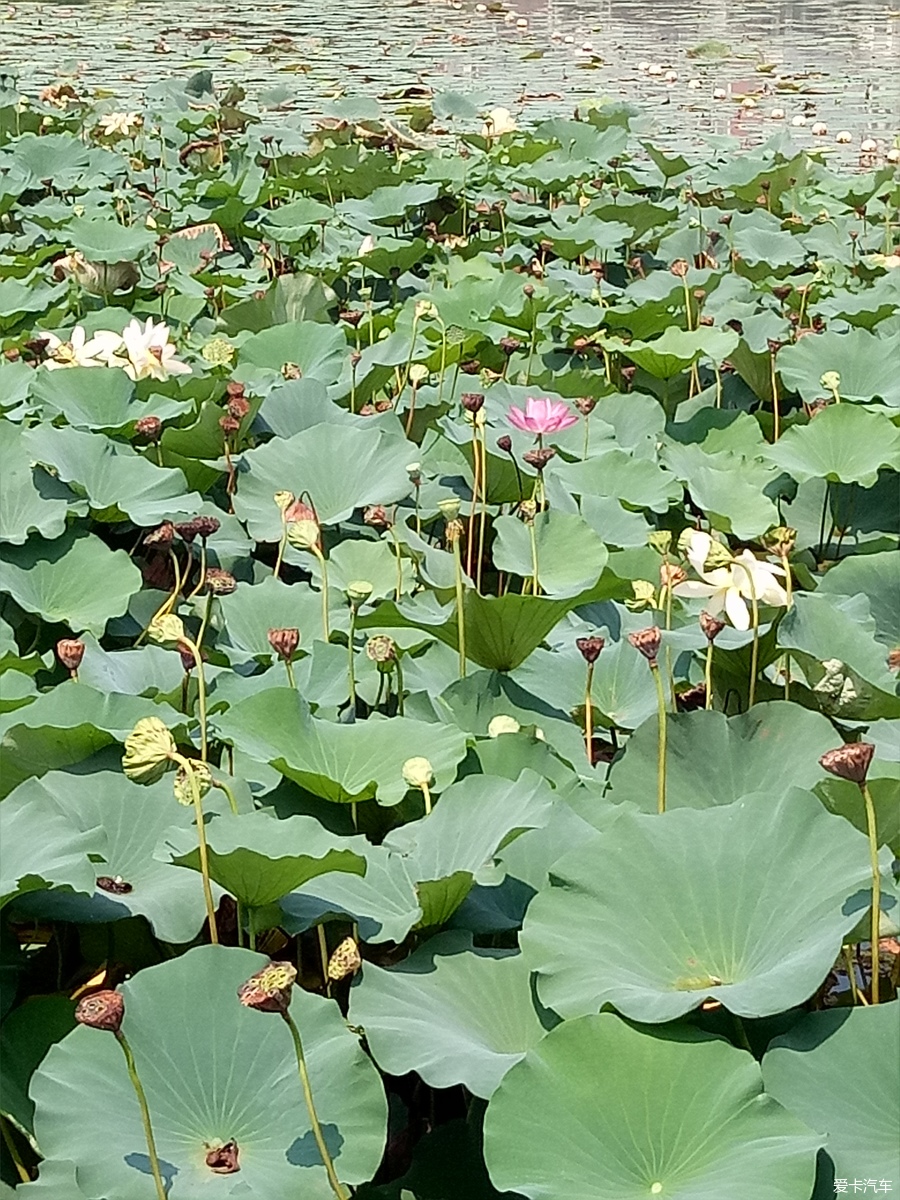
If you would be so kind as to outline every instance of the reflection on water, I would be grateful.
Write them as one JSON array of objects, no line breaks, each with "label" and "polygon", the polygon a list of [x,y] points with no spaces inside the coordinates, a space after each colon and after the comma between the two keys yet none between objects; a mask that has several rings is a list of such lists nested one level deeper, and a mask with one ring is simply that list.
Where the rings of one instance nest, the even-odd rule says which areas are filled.
[{"label": "reflection on water", "polygon": [[[475,0],[326,0],[214,8],[197,0],[126,0],[75,7],[24,2],[0,12],[0,63],[18,72],[22,86],[32,91],[77,65],[88,86],[108,88],[124,99],[137,98],[147,84],[168,75],[208,66],[218,82],[238,80],[252,92],[273,88],[272,105],[287,96],[300,111],[320,113],[337,97],[381,97],[417,83],[438,90],[470,91],[488,104],[505,104],[524,120],[570,111],[581,100],[604,97],[638,102],[651,119],[647,127],[664,143],[694,141],[702,135],[730,133],[753,145],[778,129],[771,110],[784,108],[786,124],[805,116],[806,123],[792,130],[801,142],[835,149],[834,134],[845,128],[854,138],[843,157],[853,159],[861,137],[878,137],[885,146],[900,127],[900,15],[899,0],[737,0],[693,0],[510,0],[510,10],[479,12]],[[826,123],[829,134],[817,139],[811,133],[814,122]],[[742,108],[740,99],[750,93],[757,103]]]}]

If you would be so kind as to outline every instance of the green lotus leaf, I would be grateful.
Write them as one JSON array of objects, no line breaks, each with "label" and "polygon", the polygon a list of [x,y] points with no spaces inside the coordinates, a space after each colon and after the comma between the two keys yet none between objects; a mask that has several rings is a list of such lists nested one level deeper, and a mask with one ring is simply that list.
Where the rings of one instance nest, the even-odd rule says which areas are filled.
[{"label": "green lotus leaf", "polygon": [[[22,907],[29,914],[76,922],[109,922],[135,915],[145,916],[159,939],[174,944],[185,944],[198,934],[206,917],[201,880],[153,857],[157,845],[164,833],[178,826],[187,838],[196,840],[193,810],[173,802],[171,775],[148,787],[132,783],[121,774],[107,771],[83,776],[51,771],[40,780],[24,781],[7,802],[28,803],[36,815],[61,811],[68,817],[72,831],[89,837],[95,879],[88,891],[90,895],[31,896]],[[111,892],[96,884],[96,878],[121,879],[129,886],[125,893]]]},{"label": "green lotus leaf", "polygon": [[[226,332],[233,335],[245,330],[257,333],[277,325],[289,323],[322,322],[329,319],[329,311],[336,303],[336,297],[329,287],[314,275],[299,273],[292,275],[280,275],[261,299],[251,298],[229,305],[220,316]],[[272,220],[285,210],[281,208],[267,214],[267,220]]]},{"label": "green lotus leaf", "polygon": [[[132,1048],[150,1112],[154,1136],[170,1200],[188,1200],[213,1190],[259,1200],[295,1194],[319,1200],[332,1196],[311,1131],[288,1031],[279,1017],[242,1007],[235,994],[239,985],[268,961],[264,956],[238,949],[205,945],[142,973],[121,987],[125,1003],[124,1031]],[[37,1140],[47,1159],[74,1162],[81,1188],[90,1199],[143,1200],[152,1186],[140,1113],[120,1049],[113,1036],[82,1026],[52,1048],[31,1082]],[[380,1162],[385,1139],[386,1103],[377,1073],[332,1002],[294,988],[290,1011],[301,1031],[316,1108],[339,1178],[350,1184],[370,1179]],[[234,1140],[238,1146],[238,1177],[214,1175],[204,1163],[208,1150]]]},{"label": "green lotus leaf", "polygon": [[33,537],[22,547],[0,547],[0,588],[8,592],[24,610],[41,615],[49,623],[62,622],[77,630],[86,630],[101,636],[108,620],[124,612],[132,595],[139,590],[141,582],[140,572],[124,550],[110,551],[101,539],[92,534],[80,536],[70,533],[51,541]]},{"label": "green lotus leaf", "polygon": [[866,596],[875,625],[874,637],[888,648],[900,647],[900,611],[896,602],[900,589],[900,557],[893,551],[847,557],[827,572],[816,590],[818,595],[834,595],[853,596],[861,593]]},{"label": "green lotus leaf", "polygon": [[761,1200],[795,1200],[812,1192],[817,1149],[823,1140],[764,1093],[759,1066],[748,1054],[698,1031],[680,1030],[669,1039],[630,1027],[613,1014],[600,1014],[560,1024],[509,1072],[490,1102],[485,1121],[485,1156],[492,1180],[499,1189],[548,1200],[590,1196],[596,1200],[643,1200],[656,1194],[682,1200]]},{"label": "green lotus leaf", "polygon": [[543,1003],[568,1018],[596,1011],[609,1002],[630,1019],[652,1022],[672,1021],[712,997],[740,1016],[759,1017],[781,1012],[808,999],[828,973],[848,932],[856,925],[866,904],[870,870],[866,839],[844,821],[827,813],[812,794],[795,789],[776,799],[764,793],[706,810],[679,809],[662,814],[626,813],[595,838],[553,865],[552,887],[531,901],[520,942],[528,962],[539,972],[538,991]]},{"label": "green lotus leaf", "polygon": [[881,467],[900,469],[900,431],[882,411],[869,411],[858,405],[843,403],[828,406],[807,425],[790,427],[778,442],[767,450],[767,458],[799,482],[823,477],[831,482],[856,483],[868,488],[874,485]]},{"label": "green lotus leaf", "polygon": [[303,378],[315,378],[328,385],[337,383],[348,352],[346,340],[339,329],[327,326],[318,321],[300,320],[274,325],[250,336],[239,346],[238,363],[271,369],[280,372],[285,365],[292,364],[300,369]]},{"label": "green lotus leaf", "polygon": [[[710,710],[669,715],[666,768],[667,808],[704,808],[731,803],[755,792],[765,792],[776,800],[792,787],[811,789],[826,776],[817,759],[835,744],[834,728],[825,717],[794,704],[776,701],[756,705],[749,712],[730,718]],[[655,716],[647,719],[632,735],[620,760],[611,768],[609,796],[614,802],[631,801],[645,811],[655,810],[657,774],[657,721]],[[605,649],[597,666],[602,665]]]},{"label": "green lotus leaf", "polygon": [[[247,908],[260,909],[279,900],[314,877],[327,872],[344,871],[364,875],[367,862],[351,841],[331,834],[312,816],[294,816],[279,820],[269,812],[258,811],[237,815],[221,816],[207,823],[210,876]],[[169,831],[158,852],[167,860],[199,872],[200,862],[195,830]]]},{"label": "green lotus leaf", "polygon": [[408,790],[402,775],[403,762],[412,757],[426,757],[433,766],[436,790],[447,786],[455,776],[456,767],[466,753],[465,738],[461,731],[447,726],[398,717],[388,721],[375,718],[349,725],[337,724],[311,717],[306,706],[293,690],[286,688],[271,688],[238,703],[216,720],[221,734],[251,756],[270,765],[314,794],[338,804],[374,798],[384,805],[398,804]]},{"label": "green lotus leaf", "polygon": [[415,880],[417,896],[423,913],[420,923],[422,927],[436,926],[448,919],[469,892],[474,882],[499,883],[502,878],[492,867],[492,860],[500,848],[525,829],[542,827],[549,820],[552,809],[552,796],[548,784],[533,771],[525,770],[513,781],[487,775],[468,777],[446,789],[432,813],[426,817],[393,830],[382,843],[392,852],[402,856],[411,879]]},{"label": "green lotus leaf", "polygon": [[0,1114],[10,1120],[34,1146],[33,1123],[34,1106],[28,1095],[28,1086],[33,1073],[51,1046],[71,1031],[74,1026],[74,1011],[72,1002],[64,995],[41,995],[31,997],[12,1011],[0,1027],[0,1088],[2,1095]]},{"label": "green lotus leaf", "polygon": [[[329,586],[344,592],[353,581],[364,580],[371,584],[373,589],[369,601],[373,603],[387,595],[395,595],[399,585],[402,594],[411,591],[414,583],[413,566],[409,559],[401,559],[398,572],[398,559],[391,542],[348,539],[339,544],[329,555],[328,568]],[[322,575],[320,564],[316,560],[309,566],[317,586],[321,587]]]},{"label": "green lotus leaf", "polygon": [[390,504],[406,496],[412,488],[406,467],[410,460],[409,442],[372,428],[321,424],[284,439],[277,439],[244,455],[247,473],[242,476],[235,504],[237,515],[247,522],[251,536],[262,541],[278,541],[281,535],[280,514],[273,500],[274,493],[283,490],[309,493],[321,523],[327,525],[348,519],[355,509],[370,504]]},{"label": "green lotus leaf", "polygon": [[809,1013],[786,1034],[775,1039],[761,1062],[766,1091],[811,1128],[826,1136],[825,1148],[834,1165],[835,1176],[850,1180],[875,1178],[892,1182],[900,1178],[900,1117],[896,1102],[896,1083],[900,1069],[900,1026],[896,1003],[853,1009],[840,1009]]},{"label": "green lotus leaf", "polygon": [[44,425],[28,432],[27,444],[34,459],[53,468],[59,478],[76,487],[86,496],[95,515],[114,522],[123,513],[138,525],[150,526],[167,519],[178,520],[193,516],[204,504],[198,493],[188,491],[185,475],[178,468],[161,468],[130,449],[99,435],[67,428],[59,429]]},{"label": "green lotus leaf", "polygon": [[62,414],[68,424],[81,429],[119,429],[145,413],[145,407],[135,402],[135,385],[123,370],[98,367],[82,367],[76,366],[63,370],[50,371],[45,369],[36,373],[31,390],[32,399],[40,406],[41,414],[48,419]]},{"label": "green lotus leaf", "polygon": [[442,1088],[462,1084],[474,1094],[489,1099],[505,1074],[546,1033],[532,1002],[529,971],[521,955],[504,952],[471,950],[471,937],[443,935],[431,940],[396,968],[386,970],[366,962],[360,979],[352,989],[349,1020],[363,1029],[375,1061],[390,1074],[400,1076],[414,1070],[431,1087]]},{"label": "green lotus leaf", "polygon": [[692,364],[702,359],[710,359],[717,364],[722,362],[738,344],[738,335],[731,330],[705,328],[692,332],[682,330],[670,324],[660,336],[650,341],[633,341],[624,346],[610,345],[614,349],[620,349],[625,356],[656,378],[669,380]]},{"label": "green lotus leaf", "polygon": [[868,401],[878,398],[891,407],[900,407],[900,377],[893,365],[900,351],[900,332],[888,337],[875,335],[862,328],[854,328],[846,332],[827,331],[813,338],[805,337],[779,351],[777,362],[779,374],[786,388],[797,391],[808,404],[823,395],[821,377],[825,372],[836,371],[840,378],[839,388],[842,399]]},{"label": "green lotus leaf", "polygon": [[148,228],[135,225],[124,225],[117,220],[84,216],[75,218],[69,222],[67,229],[67,241],[91,263],[116,263],[137,260],[155,245],[157,234]]},{"label": "green lotus leaf", "polygon": [[580,496],[613,496],[634,508],[648,508],[656,512],[665,512],[673,502],[682,499],[682,490],[676,478],[649,459],[636,457],[619,449],[613,449],[586,461],[552,465],[547,471],[560,480],[569,491]]},{"label": "green lotus leaf", "polygon": [[269,629],[298,628],[301,634],[300,649],[310,649],[313,639],[322,636],[322,609],[321,596],[307,585],[299,583],[289,585],[271,576],[252,586],[239,586],[232,594],[219,598],[224,621],[224,630],[218,644],[224,648],[226,644],[251,657],[271,657],[273,652],[267,636]]},{"label": "green lotus leaf", "polygon": [[[569,597],[577,595],[597,583],[608,558],[607,548],[582,517],[550,509],[535,516],[534,527],[539,583],[543,592],[552,597]],[[494,523],[495,541],[493,551],[494,562],[497,569],[524,577],[532,576],[534,570],[530,531],[524,522],[514,517],[498,517]]]},{"label": "green lotus leaf", "polygon": [[91,832],[82,832],[72,821],[69,815],[56,805],[49,805],[41,811],[34,808],[25,794],[5,799],[0,809],[2,828],[0,870],[0,907],[20,896],[39,890],[59,889],[90,894],[94,891],[95,874],[89,855],[96,841]]},{"label": "green lotus leaf", "polygon": [[779,523],[778,509],[769,493],[778,480],[779,472],[769,464],[728,451],[708,453],[695,444],[669,446],[663,456],[665,464],[688,488],[693,503],[706,514],[714,528],[747,541]]},{"label": "green lotus leaf", "polygon": [[0,514],[0,541],[22,545],[33,532],[49,540],[59,537],[65,529],[68,510],[68,503],[53,486],[53,480],[40,468],[34,466],[28,448],[26,435],[15,425],[5,420],[0,423],[0,476],[4,481],[4,501]]}]

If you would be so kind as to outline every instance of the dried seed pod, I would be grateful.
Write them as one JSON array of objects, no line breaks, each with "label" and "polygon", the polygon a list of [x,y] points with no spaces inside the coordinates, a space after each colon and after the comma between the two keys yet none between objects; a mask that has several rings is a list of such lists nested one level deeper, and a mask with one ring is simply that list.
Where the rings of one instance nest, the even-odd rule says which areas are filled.
[{"label": "dried seed pod", "polygon": [[499,346],[502,352],[508,357],[523,347],[521,341],[514,337],[504,337],[499,340]]},{"label": "dried seed pod", "polygon": [[216,596],[221,596],[231,594],[236,590],[237,582],[231,573],[221,568],[209,567],[206,573],[205,583],[206,591]]},{"label": "dried seed pod", "polygon": [[170,546],[175,536],[175,527],[172,522],[166,521],[144,537],[144,544],[165,547]]},{"label": "dried seed pod", "polygon": [[593,635],[576,639],[576,645],[582,656],[589,665],[595,664],[605,644],[605,639],[599,636]]},{"label": "dried seed pod", "polygon": [[242,1005],[264,1012],[286,1013],[289,1007],[292,987],[297,977],[297,970],[290,962],[273,961],[239,986],[237,994]]},{"label": "dried seed pod", "polygon": [[725,622],[716,617],[705,610],[700,613],[699,619],[699,623],[704,634],[710,643],[714,642],[719,633],[725,628]]},{"label": "dried seed pod", "polygon": [[383,527],[387,528],[391,527],[393,523],[385,506],[380,505],[370,505],[364,511],[363,517],[364,523],[373,527]]},{"label": "dried seed pod", "polygon": [[586,417],[592,413],[597,403],[596,399],[589,397],[581,397],[575,399],[574,403],[579,412]]},{"label": "dried seed pod", "polygon": [[196,527],[197,535],[203,540],[205,540],[217,532],[220,528],[221,523],[219,519],[215,517],[202,515],[193,519],[193,523]]},{"label": "dried seed pod", "polygon": [[55,649],[57,657],[62,665],[71,672],[76,672],[83,659],[85,651],[85,643],[80,639],[62,639],[57,642]]},{"label": "dried seed pod", "polygon": [[671,563],[664,562],[660,564],[659,572],[661,588],[670,589],[685,581],[687,577],[687,573],[680,565]]},{"label": "dried seed pod", "polygon": [[461,396],[461,402],[464,409],[468,412],[475,414],[481,410],[485,401],[485,396],[481,393],[463,393]]},{"label": "dried seed pod", "polygon": [[235,1173],[240,1170],[239,1159],[239,1148],[236,1141],[232,1140],[219,1147],[214,1147],[208,1151],[205,1157],[205,1165],[214,1173],[222,1175]]},{"label": "dried seed pod", "polygon": [[270,628],[267,635],[268,642],[277,655],[285,661],[290,661],[299,646],[300,638],[299,628]]},{"label": "dried seed pod", "polygon": [[628,635],[628,639],[632,646],[640,652],[652,666],[656,666],[661,642],[661,631],[658,626],[652,626]]},{"label": "dried seed pod", "polygon": [[162,428],[162,422],[159,417],[152,415],[148,415],[137,420],[135,424],[135,430],[136,434],[152,442],[157,442],[161,436]]},{"label": "dried seed pod", "polygon": [[865,783],[869,767],[875,752],[875,746],[870,742],[849,743],[825,753],[819,760],[821,766],[830,773],[842,779],[859,784]]},{"label": "dried seed pod", "polygon": [[327,978],[332,981],[339,981],[349,976],[356,974],[362,965],[362,961],[356,940],[348,936],[335,949],[329,959],[327,966]]},{"label": "dried seed pod", "polygon": [[76,1008],[74,1016],[78,1023],[97,1029],[118,1033],[124,1016],[124,1000],[121,994],[114,990],[101,990],[81,999]]},{"label": "dried seed pod", "polygon": [[376,635],[368,639],[365,646],[365,653],[368,658],[380,666],[393,663],[397,657],[397,645],[393,638],[386,635]]},{"label": "dried seed pod", "polygon": [[556,449],[553,447],[545,447],[526,451],[523,455],[523,461],[532,466],[539,472],[543,471],[547,464],[556,455]]}]

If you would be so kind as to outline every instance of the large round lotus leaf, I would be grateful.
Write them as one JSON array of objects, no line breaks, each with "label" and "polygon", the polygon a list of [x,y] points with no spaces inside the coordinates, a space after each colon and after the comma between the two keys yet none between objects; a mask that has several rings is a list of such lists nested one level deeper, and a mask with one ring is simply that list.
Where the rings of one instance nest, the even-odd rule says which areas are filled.
[{"label": "large round lotus leaf", "polygon": [[397,967],[387,971],[367,962],[351,993],[350,1022],[363,1028],[374,1059],[383,1070],[398,1077],[414,1070],[431,1087],[446,1088],[461,1083],[474,1094],[489,1099],[507,1071],[546,1033],[532,1002],[529,969],[520,954],[471,950],[471,939],[457,934],[435,938]]},{"label": "large round lotus leaf", "polygon": [[[774,799],[793,786],[809,789],[826,776],[817,759],[835,744],[834,730],[827,718],[794,704],[776,701],[757,705],[749,712],[730,718],[716,711],[685,712],[668,718],[667,771],[667,808],[702,808],[730,803],[754,792],[768,792]],[[628,800],[647,811],[655,811],[658,766],[657,719],[654,715],[635,731],[621,759],[612,767],[610,798],[615,802]]]},{"label": "large round lotus leaf", "polygon": [[832,482],[857,483],[869,488],[876,482],[879,470],[884,467],[900,470],[900,431],[882,411],[870,411],[854,403],[827,406],[809,425],[790,427],[775,445],[767,449],[767,457],[800,483],[818,477]]},{"label": "large round lotus leaf", "polygon": [[897,1002],[864,1008],[838,1009],[810,1013],[788,1033],[774,1040],[761,1065],[766,1090],[811,1128],[827,1136],[825,1148],[833,1161],[835,1176],[851,1180],[876,1178],[900,1184],[900,1111],[896,1102],[900,1075],[900,1013]]},{"label": "large round lotus leaf", "polygon": [[141,586],[140,572],[124,550],[111,551],[101,539],[90,533],[80,537],[68,533],[50,542],[35,537],[20,547],[5,546],[0,553],[0,589],[9,593],[26,612],[39,614],[48,623],[62,622],[77,631],[88,630],[99,637],[103,634],[108,620],[125,612],[130,598]]},{"label": "large round lotus leaf", "polygon": [[611,1013],[563,1023],[545,1037],[505,1078],[490,1102],[485,1120],[485,1157],[494,1185],[545,1200],[716,1200],[805,1200],[812,1191],[817,1148],[823,1140],[764,1093],[758,1064],[747,1053],[697,1031],[677,1030],[670,1039],[631,1027]]},{"label": "large round lotus leaf", "polygon": [[452,782],[457,766],[466,753],[465,735],[455,728],[401,717],[386,720],[372,719],[347,726],[311,717],[306,706],[291,688],[272,688],[243,700],[217,719],[221,734],[251,756],[268,763],[313,793],[338,804],[377,797],[381,804],[397,804],[409,789],[401,772],[406,759],[425,756],[432,764],[436,789]]},{"label": "large round lotus leaf", "polygon": [[320,521],[327,525],[348,519],[356,508],[370,504],[389,504],[405,497],[412,488],[406,467],[411,453],[408,441],[375,428],[321,424],[284,439],[276,439],[243,455],[247,474],[242,474],[234,509],[257,540],[277,542],[281,535],[280,513],[273,500],[274,493],[281,490],[309,493]]},{"label": "large round lotus leaf", "polygon": [[820,985],[840,951],[843,936],[860,920],[860,901],[870,879],[867,839],[844,821],[826,812],[814,796],[796,789],[778,798],[765,794],[701,811],[684,808],[658,815],[626,812],[600,835],[553,865],[551,887],[534,898],[526,916],[521,942],[527,960],[539,973],[538,990],[543,1003],[567,1018],[595,1011],[608,1002],[634,1020],[658,1022],[676,1019],[711,996],[742,1017],[768,1016],[805,1001]]},{"label": "large round lotus leaf", "polygon": [[82,833],[65,812],[52,803],[43,810],[36,810],[25,793],[20,796],[8,798],[0,808],[0,908],[17,896],[40,890],[57,889],[88,894],[93,893],[95,874],[89,856],[95,839],[87,833]]},{"label": "large round lotus leaf", "polygon": [[[538,579],[542,591],[549,596],[565,597],[577,595],[597,582],[608,559],[606,547],[584,519],[577,514],[551,510],[536,517],[533,525],[538,567]],[[493,549],[493,558],[497,569],[524,577],[533,575],[531,536],[528,526],[515,517],[500,517],[493,522],[496,538]]]},{"label": "large round lotus leaf", "polygon": [[0,1102],[0,1115],[10,1120],[33,1142],[31,1135],[34,1107],[28,1096],[29,1079],[53,1043],[67,1035],[74,1026],[74,1006],[67,996],[57,995],[32,996],[12,1011],[5,1019],[0,1029],[0,1087],[3,1096]]},{"label": "large round lotus leaf", "polygon": [[224,631],[216,645],[225,649],[223,643],[242,653],[240,657],[259,656],[273,657],[273,651],[267,637],[269,629],[286,628],[298,628],[301,633],[301,650],[310,650],[314,637],[322,637],[321,596],[307,585],[300,583],[289,585],[270,575],[254,586],[239,585],[234,592],[219,599],[224,620]]},{"label": "large round lotus leaf", "polygon": [[4,419],[0,424],[0,477],[4,482],[4,502],[0,511],[0,541],[22,545],[31,533],[35,532],[48,539],[56,538],[64,532],[68,506],[65,498],[60,498],[60,489],[53,487],[53,480],[39,468],[34,466],[24,434],[18,426]]},{"label": "large round lotus leaf", "polygon": [[893,551],[847,557],[827,572],[816,590],[817,595],[834,595],[853,596],[863,592],[867,598],[875,625],[874,637],[889,648],[900,646],[900,607],[897,603],[897,597],[900,592],[900,557]]},{"label": "large round lotus leaf", "polygon": [[900,350],[900,335],[880,337],[858,327],[847,332],[827,331],[814,338],[802,338],[792,345],[785,346],[778,354],[778,370],[785,387],[798,391],[808,404],[823,394],[820,378],[825,372],[836,371],[840,378],[839,388],[842,399],[869,401],[879,397],[891,407],[900,407],[900,376],[893,365]]},{"label": "large round lotus leaf", "polygon": [[[147,1099],[163,1174],[170,1181],[169,1200],[233,1196],[256,1200],[293,1196],[322,1200],[332,1197],[307,1116],[289,1031],[280,1017],[241,1007],[236,995],[237,986],[269,960],[246,950],[207,946],[141,973],[121,988],[126,1010],[123,1031],[129,1039]],[[51,1050],[32,1080],[36,1137],[47,1159],[75,1162],[80,1187],[91,1200],[144,1200],[153,1190],[139,1110],[120,1048],[109,1034],[81,1026]],[[339,1177],[347,1183],[360,1183],[375,1174],[385,1139],[386,1103],[378,1075],[333,1003],[295,988],[291,1010],[303,1038],[316,1107]],[[241,1169],[236,1174],[216,1175],[204,1164],[207,1149],[235,1140]]]},{"label": "large round lotus leaf", "polygon": [[347,354],[346,340],[340,330],[316,321],[288,321],[253,334],[242,343],[239,353],[239,362],[280,371],[288,363],[299,367],[303,377],[316,378],[327,384],[336,383],[340,376],[342,366]]},{"label": "large round lotus leaf", "polygon": [[176,825],[182,828],[186,837],[196,842],[193,810],[174,801],[172,775],[150,786],[135,785],[120,773],[105,772],[79,776],[53,771],[42,778],[25,781],[6,803],[24,803],[39,823],[61,810],[68,817],[74,836],[87,835],[95,877],[119,877],[131,886],[127,892],[116,895],[92,883],[88,894],[30,897],[25,903],[27,912],[72,921],[114,921],[133,915],[145,915],[159,938],[170,943],[188,943],[199,931],[206,917],[201,878],[154,858],[154,851],[162,835]]},{"label": "large round lotus leaf", "polygon": [[47,421],[62,414],[70,425],[76,428],[99,429],[120,428],[145,413],[143,406],[134,403],[135,384],[123,370],[74,367],[64,371],[42,371],[36,374],[31,391],[32,400],[41,406],[41,414]]}]

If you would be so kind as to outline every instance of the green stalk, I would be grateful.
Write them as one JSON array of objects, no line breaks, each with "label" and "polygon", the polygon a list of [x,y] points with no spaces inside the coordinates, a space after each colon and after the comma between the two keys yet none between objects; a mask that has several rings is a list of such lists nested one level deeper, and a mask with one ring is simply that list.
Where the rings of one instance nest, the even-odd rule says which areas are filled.
[{"label": "green stalk", "polygon": [[705,700],[705,708],[708,710],[712,709],[712,691],[713,693],[712,679],[713,641],[709,640],[705,664],[705,687],[706,691]]},{"label": "green stalk", "polygon": [[200,647],[185,635],[182,640],[193,656],[197,672],[198,686],[198,700],[201,746],[201,760],[206,763],[208,756],[207,727],[207,703],[205,678]]},{"label": "green stalk", "polygon": [[538,553],[534,518],[529,521],[529,529],[531,549],[533,576],[533,581],[532,592],[534,596],[539,596],[539,574]]},{"label": "green stalk", "polygon": [[350,619],[348,643],[348,674],[350,698],[350,708],[354,717],[356,716],[357,706],[354,654],[355,648],[355,635],[357,608],[356,604],[351,601],[350,608]]},{"label": "green stalk", "polygon": [[326,560],[320,546],[316,545],[312,547],[312,551],[318,559],[322,574],[322,614],[324,639],[327,643],[330,639],[330,633],[328,611],[328,580]]},{"label": "green stalk", "polygon": [[287,658],[284,659],[285,667],[289,685],[292,689],[296,690],[296,685],[291,660]]},{"label": "green stalk", "polygon": [[592,684],[594,664],[588,662],[585,698],[585,741],[587,757],[589,766],[593,767],[592,751],[593,733]]},{"label": "green stalk", "polygon": [[279,578],[287,543],[287,527],[284,515],[284,510],[281,511],[282,533],[279,543],[276,561],[273,574],[276,580]]},{"label": "green stalk", "polygon": [[421,784],[421,789],[423,793],[425,812],[426,816],[431,814],[432,810],[432,799],[429,785],[426,781]]},{"label": "green stalk", "polygon": [[459,662],[459,673],[461,679],[466,677],[466,653],[465,630],[464,597],[464,585],[459,538],[458,533],[453,542],[456,578],[456,601],[458,636]]},{"label": "green stalk", "polygon": [[658,664],[651,661],[650,666],[656,688],[658,707],[658,813],[663,813],[666,809],[666,760],[667,738],[667,717],[665,695]]},{"label": "green stalk", "polygon": [[178,754],[173,754],[172,759],[185,770],[190,784],[198,832],[198,845],[204,896],[210,930],[210,939],[213,944],[218,944],[219,940],[209,872],[208,851],[206,839],[203,809],[199,786],[193,766],[190,760]]},{"label": "green stalk", "polygon": [[739,566],[743,569],[748,580],[751,596],[751,605],[753,637],[751,652],[751,662],[748,699],[748,708],[752,708],[755,702],[756,683],[758,672],[759,650],[759,618],[758,601],[752,573],[743,563],[736,560],[734,565]]},{"label": "green stalk", "polygon": [[349,1200],[349,1195],[338,1179],[332,1159],[327,1147],[316,1110],[313,1097],[300,1034],[296,1024],[286,1009],[282,1015],[290,1030],[296,1054],[300,1079],[313,1132],[331,1188],[338,1200]]},{"label": "green stalk", "polygon": [[214,779],[213,786],[224,792],[228,800],[231,811],[234,815],[238,815],[238,808],[235,796],[229,785],[224,782],[221,778]]},{"label": "green stalk", "polygon": [[867,782],[863,782],[858,784],[864,801],[872,877],[872,899],[870,932],[872,965],[871,982],[871,1003],[876,1006],[879,1002],[879,948],[881,884],[878,860],[878,838],[875,809]]},{"label": "green stalk", "polygon": [[398,700],[398,715],[404,716],[404,687],[402,669],[398,656],[395,662],[395,666],[397,674]]},{"label": "green stalk", "polygon": [[119,1030],[114,1034],[123,1051],[129,1076],[139,1104],[150,1164],[157,1194],[158,1200],[168,1200],[161,1172],[159,1160],[154,1138],[147,1099],[138,1075],[132,1050],[124,1034]]}]

